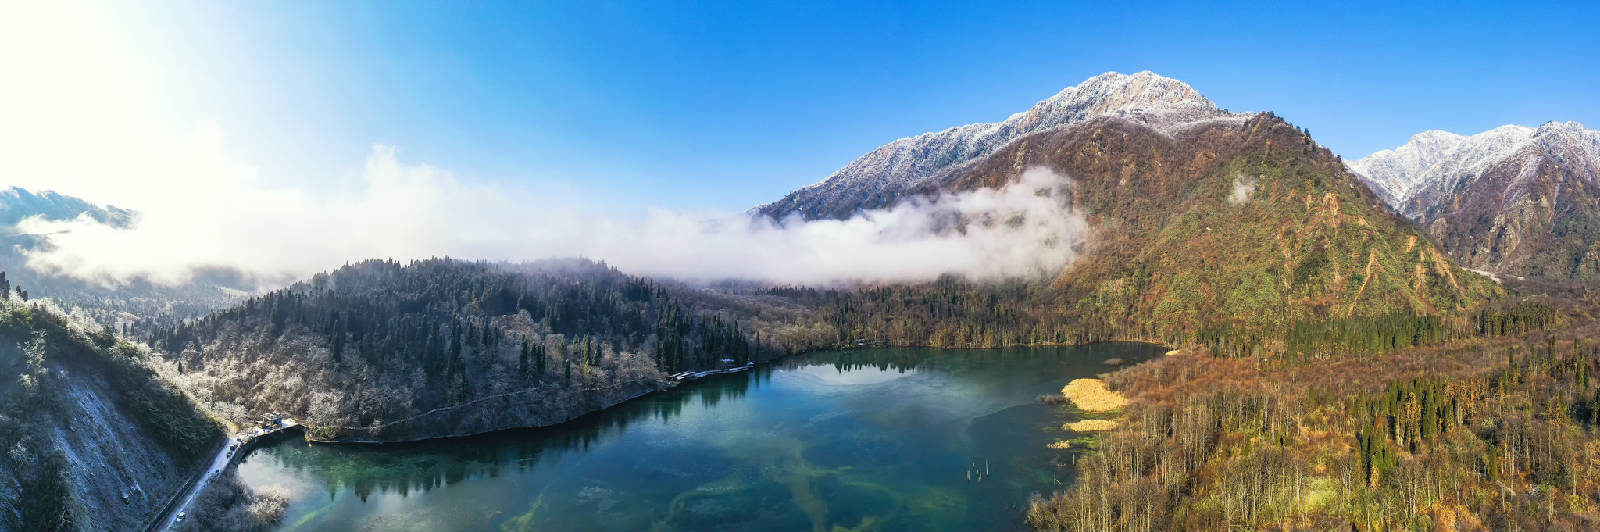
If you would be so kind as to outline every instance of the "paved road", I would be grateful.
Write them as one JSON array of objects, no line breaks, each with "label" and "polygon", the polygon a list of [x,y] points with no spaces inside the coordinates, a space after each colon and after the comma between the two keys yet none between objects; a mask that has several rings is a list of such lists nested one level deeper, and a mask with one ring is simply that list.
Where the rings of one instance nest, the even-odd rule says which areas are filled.
[{"label": "paved road", "polygon": [[[217,478],[240,456],[244,453],[250,443],[259,438],[297,426],[294,420],[284,420],[283,426],[272,430],[258,433],[256,429],[232,435],[215,456],[205,471],[176,501],[175,506],[168,508],[165,516],[162,521],[154,530],[158,532],[167,532],[175,529],[179,523],[177,515],[192,513],[192,505],[198,494],[202,493],[212,480]],[[234,446],[233,442],[239,442],[239,446]]]}]

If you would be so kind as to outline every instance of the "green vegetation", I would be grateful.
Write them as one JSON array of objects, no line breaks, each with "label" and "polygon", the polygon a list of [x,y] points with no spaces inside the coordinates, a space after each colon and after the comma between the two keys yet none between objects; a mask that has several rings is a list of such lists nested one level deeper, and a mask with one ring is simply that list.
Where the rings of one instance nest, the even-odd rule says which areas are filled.
[{"label": "green vegetation", "polygon": [[[1076,201],[1098,224],[1092,250],[1058,277],[981,284],[950,277],[927,283],[882,286],[840,294],[827,307],[841,344],[859,338],[878,344],[986,347],[1138,339],[1178,346],[1202,345],[1227,356],[1323,357],[1331,350],[1373,352],[1430,344],[1475,333],[1481,309],[1504,292],[1490,280],[1456,267],[1419,232],[1392,216],[1329,152],[1277,117],[1265,113],[1238,127],[1210,127],[1178,140],[1124,121],[1101,119],[1077,128],[1033,136],[1009,147],[954,180],[950,187],[994,186],[1011,178],[1019,164],[1048,166],[1074,178]],[[1249,183],[1248,198],[1240,202],[1233,194],[1239,183]]]}]

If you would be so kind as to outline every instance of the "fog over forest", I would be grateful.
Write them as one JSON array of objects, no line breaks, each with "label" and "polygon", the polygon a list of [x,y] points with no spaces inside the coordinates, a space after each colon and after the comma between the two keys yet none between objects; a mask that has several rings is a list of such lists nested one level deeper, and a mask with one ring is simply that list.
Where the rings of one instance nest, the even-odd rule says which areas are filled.
[{"label": "fog over forest", "polygon": [[154,186],[141,192],[86,198],[136,211],[132,228],[112,227],[86,216],[64,221],[25,219],[20,226],[24,232],[49,235],[52,247],[28,254],[30,268],[112,283],[141,275],[166,284],[185,282],[198,267],[229,267],[281,284],[354,261],[375,257],[403,259],[434,257],[517,261],[574,255],[604,261],[631,273],[694,281],[733,279],[808,284],[860,281],[917,281],[955,272],[977,279],[1048,275],[1083,253],[1090,233],[1087,221],[1071,207],[1073,181],[1042,166],[1023,171],[1011,186],[917,198],[841,220],[772,219],[748,213],[683,211],[655,207],[637,216],[624,216],[593,205],[562,204],[531,189],[462,179],[441,167],[403,162],[396,148],[376,145],[368,156],[358,180],[330,185],[340,192],[330,195],[309,188],[263,183],[252,168],[231,159],[216,136],[197,141],[177,153],[189,158],[164,180],[175,186]]}]

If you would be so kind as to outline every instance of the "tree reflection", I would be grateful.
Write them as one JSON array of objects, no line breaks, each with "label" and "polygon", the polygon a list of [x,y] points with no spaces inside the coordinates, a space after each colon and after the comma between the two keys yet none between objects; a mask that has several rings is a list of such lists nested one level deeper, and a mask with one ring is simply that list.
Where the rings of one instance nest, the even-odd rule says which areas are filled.
[{"label": "tree reflection", "polygon": [[309,444],[302,441],[287,441],[273,445],[255,459],[271,459],[287,469],[307,474],[327,486],[332,498],[346,488],[364,502],[374,494],[397,494],[403,497],[477,478],[491,478],[506,474],[528,474],[543,464],[554,466],[570,453],[584,453],[594,446],[616,438],[638,422],[667,424],[691,411],[707,411],[745,400],[751,389],[770,383],[776,371],[816,366],[831,366],[841,373],[869,369],[901,373],[935,371],[991,382],[993,386],[1007,386],[1019,368],[1059,367],[1073,363],[1098,372],[1102,359],[1114,357],[1135,361],[1160,354],[1160,348],[1146,344],[1100,344],[1092,347],[1093,357],[1074,356],[1089,347],[967,350],[863,349],[802,355],[737,374],[716,375],[669,390],[656,393],[552,427],[503,431],[480,436],[379,445]]}]

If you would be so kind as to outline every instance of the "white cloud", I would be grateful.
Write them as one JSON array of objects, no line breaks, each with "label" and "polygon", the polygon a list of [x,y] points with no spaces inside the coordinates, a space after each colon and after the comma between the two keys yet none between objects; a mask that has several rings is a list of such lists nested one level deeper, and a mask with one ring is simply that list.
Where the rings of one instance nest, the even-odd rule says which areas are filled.
[{"label": "white cloud", "polygon": [[1228,198],[1229,202],[1233,204],[1241,204],[1249,200],[1256,188],[1256,183],[1255,179],[1246,177],[1240,174],[1235,174],[1231,192]]},{"label": "white cloud", "polygon": [[0,3],[0,61],[9,75],[0,92],[0,175],[12,185],[59,192],[140,212],[135,228],[121,231],[83,220],[61,222],[25,221],[26,231],[51,234],[53,249],[29,255],[29,266],[102,281],[150,275],[155,281],[180,282],[197,267],[233,267],[282,282],[359,259],[442,256],[508,260],[577,255],[606,260],[631,273],[691,279],[737,278],[814,283],[841,280],[922,279],[953,271],[983,278],[1056,271],[1080,252],[1088,226],[1068,205],[1070,182],[1043,169],[1028,170],[1012,186],[915,201],[841,221],[770,221],[738,213],[657,211],[621,216],[600,197],[579,202],[519,187],[463,180],[438,167],[403,163],[394,148],[375,146],[359,170],[318,182],[267,175],[229,151],[218,124],[190,129],[186,114],[161,105],[174,83],[169,66],[133,33],[121,31],[115,15],[76,4]]},{"label": "white cloud", "polygon": [[25,231],[52,234],[53,250],[30,255],[30,267],[88,278],[121,279],[142,275],[164,282],[182,282],[195,267],[226,266],[280,280],[303,277],[351,261],[373,258],[405,259],[438,256],[496,260],[524,260],[558,256],[583,256],[608,262],[630,273],[694,280],[733,278],[798,283],[927,279],[952,271],[983,279],[1057,271],[1082,252],[1088,232],[1087,222],[1070,208],[1070,181],[1042,167],[1027,170],[1010,186],[914,200],[842,221],[771,220],[739,213],[691,213],[657,208],[640,217],[626,217],[501,184],[464,182],[441,168],[401,163],[395,148],[374,146],[357,178],[313,190],[276,186],[258,178],[256,169],[229,156],[215,128],[204,128],[185,142],[123,170],[132,182],[89,188],[121,193],[89,196],[85,199],[136,209],[141,215],[134,229],[113,229],[85,219],[66,222],[25,221]]}]

